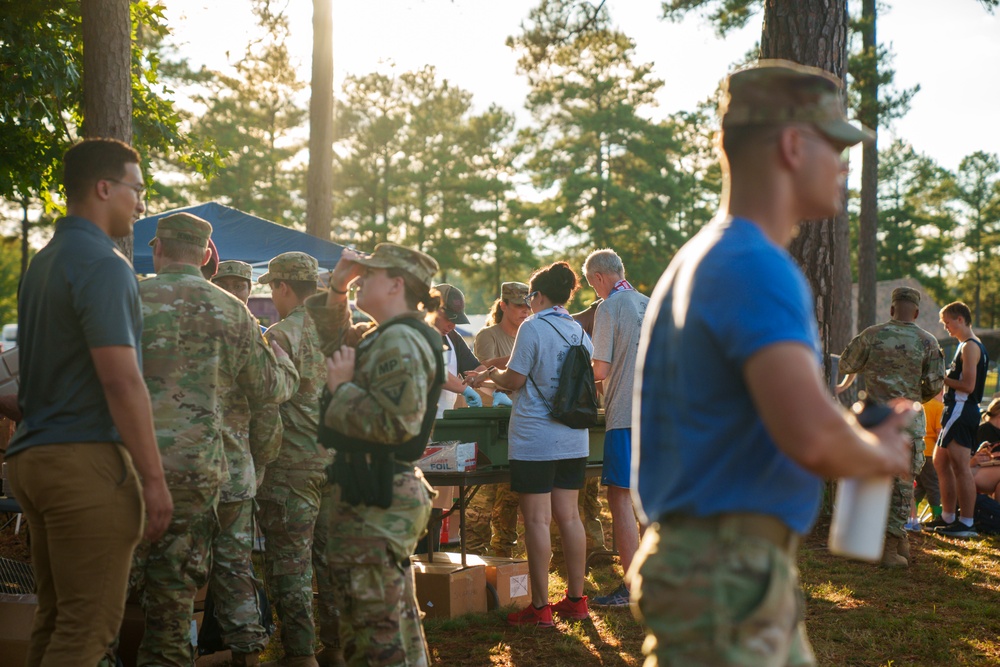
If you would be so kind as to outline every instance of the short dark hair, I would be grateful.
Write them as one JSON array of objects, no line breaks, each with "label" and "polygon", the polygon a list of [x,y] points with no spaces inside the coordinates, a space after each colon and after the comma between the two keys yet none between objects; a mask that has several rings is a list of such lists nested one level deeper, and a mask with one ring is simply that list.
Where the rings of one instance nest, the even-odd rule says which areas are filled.
[{"label": "short dark hair", "polygon": [[92,138],[83,140],[68,149],[64,156],[63,183],[67,201],[73,200],[84,196],[89,188],[98,181],[109,179],[121,179],[125,173],[125,165],[129,163],[140,164],[140,156],[132,147],[118,140],[102,138]]},{"label": "short dark hair", "polygon": [[275,279],[272,281],[275,285],[283,283],[289,285],[292,290],[300,301],[304,300],[317,292],[317,283],[313,280],[297,280]]},{"label": "short dark hair", "polygon": [[577,274],[566,261],[559,261],[536,271],[532,275],[529,282],[531,291],[537,291],[543,294],[555,304],[562,305],[568,302],[579,288],[579,280]]},{"label": "short dark hair", "polygon": [[171,260],[195,265],[201,267],[205,252],[207,248],[176,239],[170,238],[165,239],[157,237],[157,241],[160,245],[162,255]]},{"label": "short dark hair", "polygon": [[953,318],[961,316],[964,320],[966,325],[971,325],[972,321],[972,314],[970,308],[963,302],[958,301],[950,303],[941,309],[940,314],[942,317],[946,315]]},{"label": "short dark hair", "polygon": [[720,133],[719,146],[730,164],[737,159],[744,153],[752,149],[758,149],[761,143],[776,137],[788,124],[763,123],[762,124],[738,126],[727,128]]}]

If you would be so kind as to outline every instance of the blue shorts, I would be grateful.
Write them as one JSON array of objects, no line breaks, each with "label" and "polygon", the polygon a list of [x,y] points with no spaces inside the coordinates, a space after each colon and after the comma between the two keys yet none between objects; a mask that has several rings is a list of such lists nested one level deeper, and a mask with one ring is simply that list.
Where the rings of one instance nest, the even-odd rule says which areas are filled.
[{"label": "blue shorts", "polygon": [[601,483],[606,486],[614,486],[624,488],[630,488],[631,468],[631,428],[606,430],[604,444]]}]

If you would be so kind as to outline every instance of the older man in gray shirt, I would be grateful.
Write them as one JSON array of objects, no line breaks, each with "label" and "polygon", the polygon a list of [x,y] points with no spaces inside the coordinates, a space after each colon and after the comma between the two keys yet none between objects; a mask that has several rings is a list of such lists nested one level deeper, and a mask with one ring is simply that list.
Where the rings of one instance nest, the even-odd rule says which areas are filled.
[{"label": "older man in gray shirt", "polygon": [[[630,488],[632,395],[639,338],[649,298],[635,290],[625,278],[625,270],[621,259],[612,249],[600,249],[590,254],[583,265],[583,274],[602,301],[596,311],[593,332],[593,362],[595,379],[604,381],[606,427],[602,476],[602,484],[606,486],[616,546],[624,573],[628,572],[639,542],[639,532],[633,508]],[[624,580],[612,593],[593,599],[595,606],[628,606],[629,591]]]}]

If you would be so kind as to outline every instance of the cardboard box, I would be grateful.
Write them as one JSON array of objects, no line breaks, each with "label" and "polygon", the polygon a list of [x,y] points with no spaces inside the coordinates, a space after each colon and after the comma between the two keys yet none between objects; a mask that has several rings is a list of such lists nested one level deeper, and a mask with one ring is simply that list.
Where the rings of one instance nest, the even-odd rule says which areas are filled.
[{"label": "cardboard box", "polygon": [[[482,565],[485,569],[486,582],[496,591],[500,608],[511,605],[522,607],[530,603],[531,597],[528,565],[527,560],[484,556],[467,554],[466,561],[467,566]],[[450,552],[435,552],[434,563],[461,565],[461,554]],[[421,562],[427,562],[427,554],[422,554],[414,557]],[[488,597],[487,602],[491,610],[493,602]]]},{"label": "cardboard box", "polygon": [[485,568],[482,564],[463,568],[459,565],[415,561],[412,565],[415,576],[417,597],[419,608],[432,618],[452,618],[471,613],[485,613],[487,609],[486,598],[486,581]]},{"label": "cardboard box", "polygon": [[487,582],[496,590],[500,608],[511,605],[521,608],[528,605],[531,601],[531,591],[528,564],[527,560],[493,557],[484,557]]},{"label": "cardboard box", "polygon": [[36,595],[18,595],[0,594],[0,667],[22,667],[26,664],[29,643],[37,600]]},{"label": "cardboard box", "polygon": [[475,442],[456,442],[449,442],[429,443],[421,459],[416,464],[423,472],[461,472],[476,469],[476,458],[477,446]]}]

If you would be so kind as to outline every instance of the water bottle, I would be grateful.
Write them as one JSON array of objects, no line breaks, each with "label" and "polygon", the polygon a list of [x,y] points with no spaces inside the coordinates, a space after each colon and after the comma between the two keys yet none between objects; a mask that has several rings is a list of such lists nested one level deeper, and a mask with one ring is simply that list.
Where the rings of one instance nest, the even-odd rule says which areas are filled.
[{"label": "water bottle", "polygon": [[[882,555],[893,481],[890,475],[864,478],[843,478],[838,483],[829,538],[829,548],[832,553],[852,558],[874,562],[878,562]],[[893,408],[863,399],[852,407],[860,425],[867,429],[875,427],[892,414]]]}]

